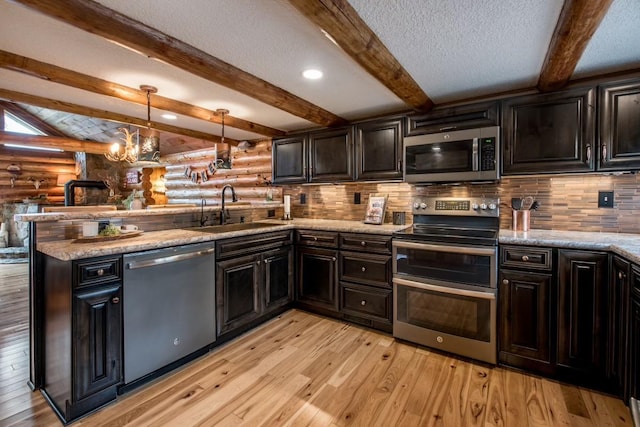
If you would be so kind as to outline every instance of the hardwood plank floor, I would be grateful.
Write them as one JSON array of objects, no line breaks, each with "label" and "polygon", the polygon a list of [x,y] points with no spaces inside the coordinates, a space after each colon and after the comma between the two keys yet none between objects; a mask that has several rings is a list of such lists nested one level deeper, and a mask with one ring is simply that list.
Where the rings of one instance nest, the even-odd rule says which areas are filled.
[{"label": "hardwood plank floor", "polygon": [[[335,426],[529,426],[632,426],[630,413],[621,400],[595,392],[502,368],[469,362],[395,340],[388,335],[296,310],[291,310],[234,341],[165,376],[146,386],[118,398],[116,402],[73,424],[79,426]],[[27,267],[24,263],[0,266],[0,425],[40,426],[61,425],[39,392],[28,390]]]}]

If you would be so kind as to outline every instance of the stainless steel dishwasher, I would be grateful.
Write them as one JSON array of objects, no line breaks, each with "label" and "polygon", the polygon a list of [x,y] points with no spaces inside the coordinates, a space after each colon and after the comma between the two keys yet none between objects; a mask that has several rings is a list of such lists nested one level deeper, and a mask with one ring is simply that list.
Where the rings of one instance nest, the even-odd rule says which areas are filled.
[{"label": "stainless steel dishwasher", "polygon": [[128,384],[215,342],[215,259],[213,242],[175,247],[124,255],[123,311],[124,321],[124,383]]}]

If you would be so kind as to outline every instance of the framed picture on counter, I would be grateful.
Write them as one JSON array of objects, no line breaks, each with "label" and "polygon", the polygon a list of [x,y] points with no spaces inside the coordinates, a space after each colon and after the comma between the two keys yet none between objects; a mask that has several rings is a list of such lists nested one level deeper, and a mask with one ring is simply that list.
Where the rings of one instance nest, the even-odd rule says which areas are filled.
[{"label": "framed picture on counter", "polygon": [[370,193],[364,222],[370,224],[382,224],[384,220],[388,195],[386,194]]}]

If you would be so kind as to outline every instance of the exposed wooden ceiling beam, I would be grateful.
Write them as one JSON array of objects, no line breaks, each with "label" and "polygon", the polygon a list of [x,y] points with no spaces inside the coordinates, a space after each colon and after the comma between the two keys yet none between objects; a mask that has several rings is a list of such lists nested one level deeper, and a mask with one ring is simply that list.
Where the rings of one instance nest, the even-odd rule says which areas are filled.
[{"label": "exposed wooden ceiling beam", "polygon": [[30,125],[50,136],[69,137],[65,133],[34,115],[20,106],[14,103],[4,101],[0,101],[0,107]]},{"label": "exposed wooden ceiling beam", "polygon": [[419,111],[429,111],[433,106],[433,102],[362,19],[351,5],[346,0],[288,0],[298,11],[331,36],[340,47],[355,61],[408,105]]},{"label": "exposed wooden ceiling beam", "polygon": [[[147,121],[140,119],[120,114],[56,100],[17,92],[0,88],[0,99],[27,104],[58,111],[62,111],[126,124],[130,124],[143,127],[147,127]],[[164,124],[160,123],[152,122],[151,126],[158,130],[219,143],[221,142],[220,136],[207,133]],[[236,146],[240,142],[232,138],[225,137],[225,143],[229,143]]]},{"label": "exposed wooden ceiling beam", "polygon": [[78,140],[73,138],[22,134],[20,133],[0,131],[0,143],[8,143],[38,146],[48,148],[60,149],[64,151],[79,152],[84,152],[94,154],[104,154],[110,151],[110,144]]},{"label": "exposed wooden ceiling beam", "polygon": [[[26,74],[30,76],[99,94],[113,97],[137,104],[147,105],[146,92],[90,76],[8,52],[0,50],[0,67]],[[152,107],[215,123],[221,123],[221,116],[213,111],[153,94],[150,99]],[[285,135],[284,131],[225,115],[225,125],[271,137]]]},{"label": "exposed wooden ceiling beam", "polygon": [[546,92],[560,89],[566,85],[571,77],[588,43],[606,14],[613,0],[565,0],[564,4],[548,49],[547,54],[539,78],[537,86],[540,91]]},{"label": "exposed wooden ceiling beam", "polygon": [[244,94],[267,104],[323,126],[336,126],[346,123],[346,120],[287,91],[227,63],[177,39],[93,1],[87,0],[66,0],[62,2],[53,2],[49,0],[15,0],[15,1],[54,18],[132,49],[151,58],[155,58],[195,75]]}]

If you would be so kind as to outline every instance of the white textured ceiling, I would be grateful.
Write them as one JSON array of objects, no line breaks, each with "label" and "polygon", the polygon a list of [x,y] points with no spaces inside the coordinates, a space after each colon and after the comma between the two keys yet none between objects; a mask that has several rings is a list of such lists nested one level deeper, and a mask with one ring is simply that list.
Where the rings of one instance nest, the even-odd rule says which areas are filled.
[{"label": "white textured ceiling", "polygon": [[[102,4],[181,40],[344,118],[355,119],[408,109],[394,94],[368,74],[284,0],[98,0]],[[554,0],[349,0],[354,8],[427,94],[436,104],[507,90],[533,87],[537,81],[563,2]],[[317,125],[174,67],[139,54],[6,0],[0,0],[0,49],[135,88],[142,84],[158,86],[159,95],[210,109],[227,108],[232,116],[283,130],[309,128]],[[611,9],[591,41],[576,70],[576,76],[591,75],[640,67],[640,0],[614,0]],[[18,91],[144,118],[146,107],[48,82],[15,72],[0,69],[0,88]],[[180,116],[178,121],[167,124],[218,134],[221,126]],[[323,69],[325,77],[319,81],[304,80],[300,73],[309,66]],[[225,135],[239,140],[260,137],[254,133],[228,128]],[[161,122],[160,111],[152,109],[152,119]]]}]

